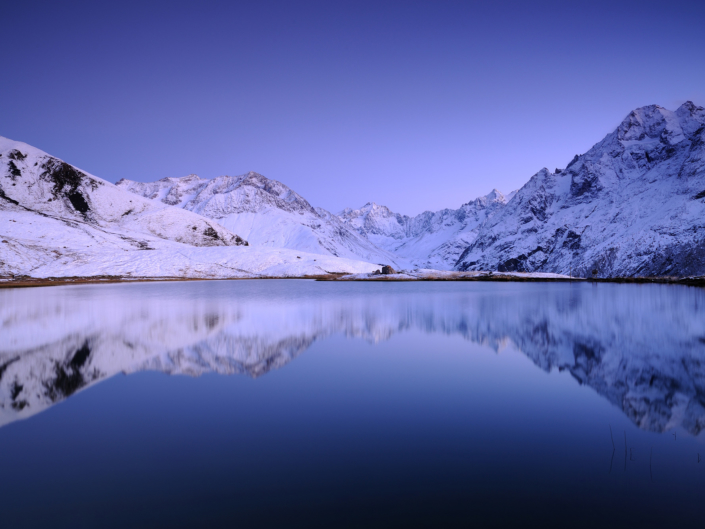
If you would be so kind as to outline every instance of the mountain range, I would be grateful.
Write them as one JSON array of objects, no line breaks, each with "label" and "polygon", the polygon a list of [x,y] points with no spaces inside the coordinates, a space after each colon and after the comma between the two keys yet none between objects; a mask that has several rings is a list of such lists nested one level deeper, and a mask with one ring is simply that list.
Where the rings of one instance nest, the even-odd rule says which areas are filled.
[{"label": "mountain range", "polygon": [[379,266],[366,262],[296,250],[251,245],[242,237],[209,218],[184,209],[139,196],[81,170],[40,150],[23,143],[0,137],[0,276],[65,277],[69,276],[198,277],[204,278],[293,276],[371,272]]},{"label": "mountain range", "polygon": [[496,189],[457,208],[406,216],[373,203],[334,214],[315,206],[282,183],[256,173],[204,179],[194,175],[145,183],[124,179],[113,185],[25,144],[0,138],[0,237],[0,275],[64,276],[69,275],[94,275],[226,277],[313,275],[331,272],[368,273],[387,263],[398,269],[421,268],[468,271],[546,272],[585,277],[704,275],[705,267],[705,109],[687,101],[674,112],[655,105],[634,109],[615,130],[582,155],[577,155],[564,169],[538,171],[522,188],[505,196]]},{"label": "mountain range", "polygon": [[350,229],[336,216],[321,208],[314,208],[303,197],[280,182],[254,172],[239,176],[221,176],[210,180],[191,175],[180,178],[167,178],[151,183],[136,182],[125,179],[116,182],[118,187],[147,198],[184,209],[214,220],[228,229],[241,235],[255,246],[296,249],[307,252],[361,260],[376,263],[391,263],[399,266],[394,255],[376,246]]},{"label": "mountain range", "polygon": [[364,238],[413,264],[414,267],[442,270],[451,270],[461,254],[476,238],[480,229],[488,218],[504,207],[514,194],[505,197],[495,189],[487,195],[464,204],[456,210],[446,209],[435,212],[427,211],[413,217],[391,212],[387,207],[369,203],[359,209],[354,210],[349,208],[342,211],[339,216],[346,224],[354,229]]}]

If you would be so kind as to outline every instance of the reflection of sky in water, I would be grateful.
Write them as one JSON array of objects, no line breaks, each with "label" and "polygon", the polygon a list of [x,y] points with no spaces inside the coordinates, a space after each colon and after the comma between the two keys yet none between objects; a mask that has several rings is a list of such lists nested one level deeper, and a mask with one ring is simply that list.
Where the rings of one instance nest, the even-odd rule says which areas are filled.
[{"label": "reflection of sky in water", "polygon": [[[700,289],[647,285],[424,283],[420,284],[338,284],[295,281],[265,281],[117,285],[0,291],[2,400],[0,511],[13,522],[24,520],[29,526],[78,520],[89,526],[108,519],[117,527],[157,519],[173,526],[203,523],[251,526],[345,526],[423,523],[466,525],[468,521],[572,523],[653,526],[698,520],[705,470],[703,436],[692,436],[703,427],[704,294]],[[199,377],[165,377],[156,371],[206,375]],[[222,377],[208,373],[248,373],[257,377]],[[72,389],[72,379],[78,392],[65,401],[61,389]],[[81,364],[75,355],[86,347],[91,351]],[[46,410],[28,421],[10,422]],[[111,378],[121,371],[140,374]]]}]

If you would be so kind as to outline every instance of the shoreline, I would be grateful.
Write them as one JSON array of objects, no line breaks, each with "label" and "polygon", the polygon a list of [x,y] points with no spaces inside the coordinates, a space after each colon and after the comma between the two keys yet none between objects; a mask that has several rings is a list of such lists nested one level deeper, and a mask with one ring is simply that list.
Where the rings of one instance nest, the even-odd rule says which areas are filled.
[{"label": "shoreline", "polygon": [[378,276],[366,278],[345,277],[349,274],[332,274],[305,276],[272,276],[250,277],[212,278],[186,277],[133,277],[111,276],[33,278],[29,277],[15,278],[0,278],[0,289],[9,288],[25,288],[82,284],[103,284],[157,282],[211,281],[256,280],[287,279],[303,279],[319,281],[373,282],[423,282],[428,281],[465,282],[469,281],[486,282],[567,282],[657,284],[672,284],[701,287],[705,287],[705,277],[645,277],[599,278],[540,277],[508,275],[498,273],[452,277],[421,277],[415,278]]}]

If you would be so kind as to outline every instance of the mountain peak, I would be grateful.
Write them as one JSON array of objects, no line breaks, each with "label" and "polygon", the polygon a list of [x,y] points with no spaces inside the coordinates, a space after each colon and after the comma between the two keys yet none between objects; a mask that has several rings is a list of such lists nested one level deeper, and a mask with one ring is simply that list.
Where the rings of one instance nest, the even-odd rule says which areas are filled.
[{"label": "mountain peak", "polygon": [[500,191],[495,188],[493,188],[491,192],[484,196],[488,201],[491,201],[504,200],[504,196]]},{"label": "mountain peak", "polygon": [[657,105],[650,105],[638,108],[629,113],[615,131],[616,139],[623,142],[650,141],[665,139],[672,145],[674,145],[699,128],[705,123],[705,109],[698,107],[689,100],[674,112]]}]

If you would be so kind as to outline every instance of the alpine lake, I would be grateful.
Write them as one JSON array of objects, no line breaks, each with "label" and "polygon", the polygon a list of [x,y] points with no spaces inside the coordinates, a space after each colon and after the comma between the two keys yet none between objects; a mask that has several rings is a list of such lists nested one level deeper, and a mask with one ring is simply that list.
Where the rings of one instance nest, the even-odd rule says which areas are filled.
[{"label": "alpine lake", "polygon": [[0,528],[240,527],[245,528],[586,527],[703,527],[705,521],[705,289],[677,285],[570,282],[321,282],[306,280],[245,280],[132,283],[0,289]]}]

